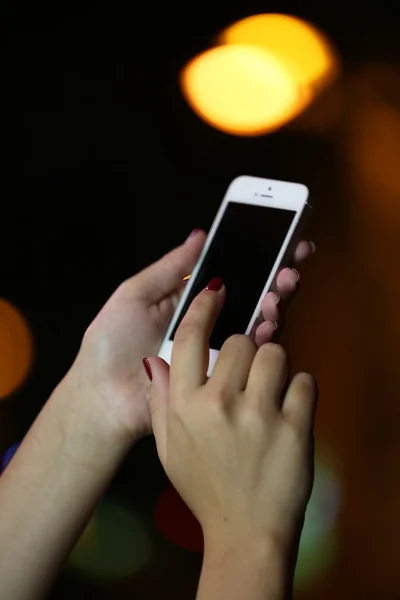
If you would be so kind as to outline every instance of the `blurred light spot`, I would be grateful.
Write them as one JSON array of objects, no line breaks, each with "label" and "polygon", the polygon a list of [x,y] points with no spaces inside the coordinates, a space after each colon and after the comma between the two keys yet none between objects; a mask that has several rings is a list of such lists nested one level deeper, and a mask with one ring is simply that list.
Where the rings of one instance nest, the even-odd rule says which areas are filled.
[{"label": "blurred light spot", "polygon": [[295,583],[297,589],[305,587],[323,576],[335,560],[338,548],[336,525],[340,508],[340,492],[338,482],[332,469],[317,459],[316,463],[314,488],[307,508],[305,521],[300,543],[298,559],[296,570]]},{"label": "blurred light spot", "polygon": [[151,545],[149,537],[144,527],[132,514],[125,509],[105,499],[100,504],[71,554],[67,565],[87,578],[102,581],[115,581],[124,579],[137,572],[149,562],[151,555]]},{"label": "blurred light spot", "polygon": [[374,65],[365,70],[353,83],[352,94],[353,102],[351,120],[347,129],[347,152],[357,190],[357,197],[361,198],[363,207],[367,205],[378,225],[383,222],[393,228],[393,233],[398,229],[400,220],[400,171],[399,167],[400,147],[400,69],[395,67],[385,67],[381,65]]},{"label": "blurred light spot", "polygon": [[332,81],[338,71],[338,60],[332,46],[321,32],[310,24],[300,19],[285,14],[261,14],[246,18],[228,27],[221,35],[219,41],[223,44],[246,44],[258,46],[263,48],[284,61],[286,65],[291,65],[294,77],[301,83],[313,88],[318,88]]},{"label": "blurred light spot", "polygon": [[192,109],[204,120],[216,128],[232,134],[250,136],[259,135],[275,130],[296,116],[303,109],[306,102],[307,88],[300,85],[285,61],[260,47],[236,44],[217,47],[207,51],[190,62],[183,70],[181,76],[181,84],[183,92]]},{"label": "blurred light spot", "polygon": [[14,455],[20,444],[20,442],[16,442],[18,443],[13,444],[4,454],[2,458],[1,465],[1,469],[3,472],[8,465]]},{"label": "blurred light spot", "polygon": [[323,578],[333,563],[338,553],[338,535],[336,531],[332,530],[320,536],[318,540],[311,543],[302,543],[297,562],[295,578],[295,586],[296,590],[304,589],[314,582]]},{"label": "blurred light spot", "polygon": [[[400,156],[400,110],[381,103],[363,110],[362,121],[357,129],[358,137],[354,137],[354,162],[367,184],[374,187],[376,193],[382,192],[400,197],[400,172],[399,168]],[[399,203],[395,203],[398,208]]]},{"label": "blurred light spot", "polygon": [[174,544],[186,550],[193,552],[203,552],[203,538],[201,526],[175,489],[171,486],[164,490],[160,497],[156,506],[154,518],[157,526],[161,533],[170,541]]},{"label": "blurred light spot", "polygon": [[191,276],[190,274],[186,276],[183,278],[183,281],[189,280]]},{"label": "blurred light spot", "polygon": [[[351,219],[358,223],[354,235],[358,238],[352,242],[362,253],[362,258],[371,273],[375,270],[381,278],[380,287],[398,280],[391,277],[392,268],[396,271],[395,265],[399,251],[400,205],[400,171],[399,167],[400,147],[400,67],[391,65],[373,64],[367,66],[349,81],[349,98],[345,136],[345,157],[347,184],[349,191]],[[392,333],[396,322],[394,313],[390,315]],[[394,289],[389,292],[392,300],[396,297]],[[381,259],[385,253],[387,258]]]},{"label": "blurred light spot", "polygon": [[14,307],[4,299],[0,299],[0,399],[3,399],[17,389],[23,382],[26,377],[32,361],[33,349],[33,340],[28,325],[19,310]]}]

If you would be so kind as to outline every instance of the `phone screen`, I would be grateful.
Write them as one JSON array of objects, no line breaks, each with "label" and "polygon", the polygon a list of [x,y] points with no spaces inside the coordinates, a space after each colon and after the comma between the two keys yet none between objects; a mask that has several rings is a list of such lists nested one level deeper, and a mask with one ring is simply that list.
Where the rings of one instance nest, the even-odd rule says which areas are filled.
[{"label": "phone screen", "polygon": [[219,316],[210,340],[210,348],[220,350],[226,339],[234,333],[245,333],[258,301],[273,267],[295,216],[296,211],[235,202],[229,202],[216,231],[189,295],[180,313],[179,317],[170,337],[173,341],[176,330],[193,299],[208,283],[213,277],[222,277],[226,287],[226,301]]}]

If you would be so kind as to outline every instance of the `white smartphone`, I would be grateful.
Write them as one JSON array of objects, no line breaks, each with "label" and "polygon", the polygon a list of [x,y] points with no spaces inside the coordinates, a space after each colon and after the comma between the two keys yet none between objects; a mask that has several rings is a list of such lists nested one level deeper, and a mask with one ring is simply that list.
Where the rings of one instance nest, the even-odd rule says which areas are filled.
[{"label": "white smartphone", "polygon": [[242,176],[235,179],[230,185],[215,218],[198,261],[186,286],[159,351],[159,356],[170,363],[175,332],[195,296],[215,277],[222,277],[226,287],[226,299],[211,336],[208,376],[210,375],[224,341],[234,333],[253,334],[258,324],[262,321],[261,304],[264,295],[274,287],[276,277],[280,269],[289,262],[299,240],[304,219],[310,207],[308,188],[302,184],[271,180],[247,176]]}]

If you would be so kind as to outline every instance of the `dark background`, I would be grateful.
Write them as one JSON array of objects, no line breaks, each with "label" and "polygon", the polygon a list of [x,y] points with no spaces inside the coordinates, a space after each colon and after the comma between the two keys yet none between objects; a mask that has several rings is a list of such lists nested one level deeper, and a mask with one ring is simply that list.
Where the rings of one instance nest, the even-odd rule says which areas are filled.
[{"label": "dark background", "polygon": [[[399,15],[381,3],[369,6],[319,2],[269,3],[241,2],[227,4],[139,5],[96,7],[75,12],[67,5],[47,10],[36,7],[5,15],[0,24],[2,40],[2,185],[0,223],[0,295],[21,309],[34,331],[35,365],[27,382],[15,395],[0,404],[1,451],[21,439],[45,400],[70,366],[86,327],[118,284],[185,238],[194,226],[208,228],[229,182],[241,173],[304,182],[310,187],[316,210],[307,237],[315,240],[319,251],[302,270],[302,291],[289,316],[285,340],[295,367],[315,371],[322,387],[316,439],[329,446],[337,461],[344,504],[339,522],[340,552],[329,573],[300,595],[306,598],[399,598],[400,590],[398,578],[400,521],[399,424],[397,360],[399,335],[398,238],[400,187],[397,171],[398,107]],[[337,88],[337,120],[327,128],[300,121],[266,137],[246,139],[223,134],[202,123],[186,105],[178,86],[178,73],[187,60],[208,47],[219,30],[236,19],[260,12],[286,12],[313,22],[331,37],[342,59],[342,74]],[[92,592],[98,598],[158,598],[161,593],[176,599],[194,597],[200,558],[159,539],[153,566],[123,583],[95,584],[65,573],[56,587],[53,598],[85,597]],[[152,440],[146,440],[131,454],[109,493],[150,513],[166,482],[157,461]],[[392,111],[393,127],[373,116],[378,102]],[[372,174],[365,169],[372,152],[381,167]],[[384,186],[388,170],[394,185]]]}]

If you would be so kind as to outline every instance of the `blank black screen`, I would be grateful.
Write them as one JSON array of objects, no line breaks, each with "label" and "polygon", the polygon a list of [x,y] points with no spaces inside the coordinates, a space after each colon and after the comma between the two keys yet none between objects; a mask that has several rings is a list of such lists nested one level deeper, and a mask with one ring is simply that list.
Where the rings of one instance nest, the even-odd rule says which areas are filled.
[{"label": "blank black screen", "polygon": [[182,318],[194,298],[208,283],[213,277],[222,277],[226,286],[226,300],[211,337],[210,347],[219,351],[225,340],[232,334],[245,332],[295,215],[295,211],[234,202],[229,202],[188,297],[182,309],[176,325],[171,335],[171,341]]}]

